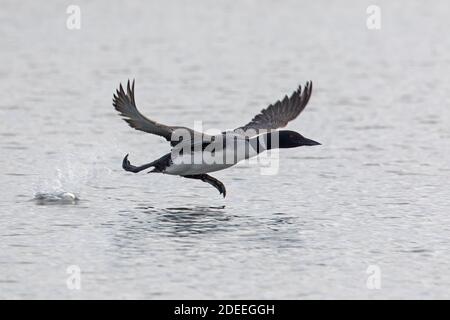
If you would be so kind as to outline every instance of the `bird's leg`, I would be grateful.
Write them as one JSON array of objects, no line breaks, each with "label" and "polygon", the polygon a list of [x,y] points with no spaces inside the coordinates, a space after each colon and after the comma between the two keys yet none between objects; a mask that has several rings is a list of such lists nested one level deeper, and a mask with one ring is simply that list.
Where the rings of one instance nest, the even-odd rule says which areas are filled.
[{"label": "bird's leg", "polygon": [[136,166],[131,165],[130,161],[128,159],[128,153],[123,160],[122,166],[124,170],[135,173],[137,173],[150,167],[154,166],[154,162],[153,162],[136,167]]},{"label": "bird's leg", "polygon": [[215,178],[206,174],[199,174],[195,175],[186,175],[182,177],[193,179],[198,179],[211,185],[215,187],[223,196],[225,199],[226,193],[226,189],[223,183],[218,180]]}]

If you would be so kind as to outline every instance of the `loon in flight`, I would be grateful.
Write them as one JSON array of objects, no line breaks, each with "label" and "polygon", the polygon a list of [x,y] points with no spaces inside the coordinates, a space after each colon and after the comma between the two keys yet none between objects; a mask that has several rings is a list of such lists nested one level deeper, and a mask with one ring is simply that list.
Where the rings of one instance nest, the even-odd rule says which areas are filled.
[{"label": "loon in flight", "polygon": [[307,82],[302,91],[301,85],[290,97],[286,96],[282,100],[270,105],[259,113],[247,124],[232,131],[228,131],[215,135],[210,135],[185,127],[164,125],[148,118],[141,114],[136,107],[134,93],[134,82],[127,81],[126,93],[121,84],[113,97],[113,105],[128,124],[134,129],[161,136],[171,143],[172,148],[171,152],[152,162],[139,166],[132,165],[128,159],[128,154],[124,157],[122,165],[124,170],[135,173],[151,168],[153,172],[176,175],[192,179],[198,179],[213,186],[225,197],[226,189],[222,182],[211,176],[207,173],[227,169],[242,160],[256,156],[262,152],[270,149],[320,145],[320,143],[304,137],[295,131],[283,130],[274,130],[286,126],[288,122],[296,118],[305,108],[310,98],[312,91],[312,82]]}]

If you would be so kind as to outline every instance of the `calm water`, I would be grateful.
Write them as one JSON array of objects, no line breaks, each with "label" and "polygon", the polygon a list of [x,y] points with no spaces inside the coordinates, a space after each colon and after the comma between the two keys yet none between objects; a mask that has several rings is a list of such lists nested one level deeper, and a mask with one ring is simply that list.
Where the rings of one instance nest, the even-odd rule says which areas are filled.
[{"label": "calm water", "polygon": [[[450,8],[447,0],[429,2],[419,1],[377,1],[382,11],[381,30],[366,29],[366,7],[373,3],[365,1],[279,1],[128,1],[126,7],[105,1],[77,1],[81,8],[81,30],[66,29],[66,1],[1,1],[0,8],[0,151],[0,298],[391,298],[450,298],[450,180],[450,39],[448,35]],[[215,174],[227,186],[228,196],[224,200],[210,185],[177,177],[126,173],[121,168],[122,157],[129,152],[132,163],[138,164],[155,159],[170,150],[164,139],[132,130],[118,117],[110,102],[117,84],[136,77],[136,101],[143,112],[164,123],[190,126],[202,119],[204,128],[234,128],[247,122],[259,110],[310,79],[316,86],[307,110],[288,127],[324,144],[320,147],[281,150],[278,174],[262,175],[258,165],[243,165]],[[33,200],[35,193],[53,194],[73,192],[80,200],[54,203]],[[66,284],[68,267],[74,265],[81,269],[81,290],[69,290]],[[368,290],[366,269],[373,264],[381,271],[381,290]]]}]

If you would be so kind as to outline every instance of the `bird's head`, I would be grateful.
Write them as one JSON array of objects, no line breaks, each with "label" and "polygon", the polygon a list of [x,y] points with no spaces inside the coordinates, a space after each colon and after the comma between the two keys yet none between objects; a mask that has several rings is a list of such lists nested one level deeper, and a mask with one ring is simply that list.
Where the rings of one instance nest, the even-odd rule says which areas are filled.
[{"label": "bird's head", "polygon": [[282,130],[278,132],[279,138],[279,148],[291,148],[303,146],[309,146],[320,145],[320,143],[310,139],[306,138],[297,132],[288,130]]}]

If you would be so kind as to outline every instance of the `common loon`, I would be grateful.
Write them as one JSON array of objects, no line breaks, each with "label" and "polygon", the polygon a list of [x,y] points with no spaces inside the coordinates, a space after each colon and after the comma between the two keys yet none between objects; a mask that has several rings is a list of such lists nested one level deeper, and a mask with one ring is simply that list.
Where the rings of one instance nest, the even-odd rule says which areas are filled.
[{"label": "common loon", "polygon": [[310,98],[312,91],[312,82],[307,82],[303,90],[301,86],[289,97],[287,96],[264,109],[248,123],[241,127],[215,135],[210,135],[185,127],[164,125],[148,118],[141,114],[136,107],[134,93],[134,79],[133,82],[128,81],[126,93],[121,84],[113,96],[113,105],[128,124],[134,129],[161,136],[171,143],[172,148],[171,152],[152,162],[139,166],[132,165],[128,159],[128,153],[124,158],[122,164],[123,169],[130,172],[136,173],[149,168],[154,168],[149,172],[155,172],[180,176],[192,179],[198,179],[214,186],[225,198],[226,192],[224,184],[206,173],[222,170],[230,167],[242,160],[256,156],[260,153],[269,149],[321,145],[316,141],[306,138],[294,131],[284,130],[274,130],[286,126],[288,122],[296,118],[305,108]]}]

